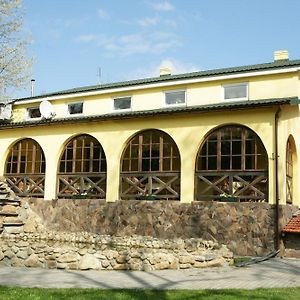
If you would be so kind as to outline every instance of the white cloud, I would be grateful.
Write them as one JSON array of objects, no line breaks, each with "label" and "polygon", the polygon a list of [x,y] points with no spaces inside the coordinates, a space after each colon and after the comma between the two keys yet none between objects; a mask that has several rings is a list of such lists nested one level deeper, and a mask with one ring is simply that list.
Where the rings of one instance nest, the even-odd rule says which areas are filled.
[{"label": "white cloud", "polygon": [[145,18],[138,20],[138,23],[139,25],[144,27],[157,25],[159,20],[158,21],[158,17],[152,17],[154,18],[149,17],[145,17]]},{"label": "white cloud", "polygon": [[100,18],[104,20],[108,20],[110,17],[109,13],[105,10],[101,8],[99,9],[98,9],[97,13]]},{"label": "white cloud", "polygon": [[171,11],[175,10],[175,8],[171,3],[167,1],[162,1],[164,2],[157,3],[153,3],[152,5],[155,10],[160,11]]},{"label": "white cloud", "polygon": [[194,65],[186,63],[184,63],[178,60],[169,58],[171,59],[166,59],[162,60],[159,64],[153,65],[149,67],[139,68],[134,70],[128,74],[126,80],[136,79],[138,78],[157,77],[159,76],[160,68],[165,67],[167,67],[171,69],[171,74],[177,74],[188,73],[198,71],[200,70],[200,68]]},{"label": "white cloud", "polygon": [[161,54],[167,51],[167,50],[177,48],[181,46],[181,42],[179,38],[175,34],[166,32],[154,32],[156,33],[146,34],[139,33],[135,34],[118,36],[96,35],[92,34],[82,35],[75,38],[75,42],[88,43],[94,43],[108,52],[112,55],[114,54],[120,56],[127,56],[139,54]]}]

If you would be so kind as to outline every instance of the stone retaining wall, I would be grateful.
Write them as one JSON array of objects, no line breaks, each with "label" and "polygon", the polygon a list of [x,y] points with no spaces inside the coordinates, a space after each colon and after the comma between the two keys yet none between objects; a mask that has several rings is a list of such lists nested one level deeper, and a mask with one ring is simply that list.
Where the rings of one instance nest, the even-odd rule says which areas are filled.
[{"label": "stone retaining wall", "polygon": [[155,239],[148,237],[116,237],[95,235],[88,233],[62,233],[52,232],[30,233],[19,233],[13,234],[4,232],[1,237],[0,256],[0,264],[22,267],[33,267],[67,269],[77,269],[84,270],[91,269],[100,270],[104,269],[109,270],[142,270],[146,271],[168,269],[176,269],[199,268],[226,265],[232,261],[233,254],[228,250],[226,246],[220,246],[216,243],[211,241],[204,241],[201,239],[187,239],[189,240],[177,239],[170,240],[164,239]]},{"label": "stone retaining wall", "polygon": [[[259,256],[267,253],[274,249],[274,220],[275,206],[267,203],[229,203],[206,201],[186,204],[175,201],[118,201],[114,203],[109,203],[99,200],[57,200],[47,201],[30,199],[29,205],[41,218],[46,228],[57,231],[80,232],[88,232],[102,235],[123,236],[139,235],[165,239],[184,238],[182,239],[199,238],[225,244],[236,255],[248,255]],[[287,223],[297,208],[289,205],[280,206],[281,226]]]},{"label": "stone retaining wall", "polygon": [[[120,201],[112,203],[96,200],[58,200],[48,201],[33,199],[25,199],[21,201],[11,196],[0,202],[0,207],[2,227],[0,227],[0,264],[16,266],[72,269],[145,270],[198,268],[225,265],[232,262],[233,255],[262,255],[274,249],[274,219],[275,207],[266,203],[243,203],[197,202],[185,204],[174,201]],[[280,206],[281,226],[285,225],[297,208],[292,206]]]}]

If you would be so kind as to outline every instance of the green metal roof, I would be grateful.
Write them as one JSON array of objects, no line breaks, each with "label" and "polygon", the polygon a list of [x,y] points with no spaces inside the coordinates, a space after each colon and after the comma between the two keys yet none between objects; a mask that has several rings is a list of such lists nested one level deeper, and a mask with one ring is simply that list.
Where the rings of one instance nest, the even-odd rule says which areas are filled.
[{"label": "green metal roof", "polygon": [[266,99],[242,101],[226,102],[196,106],[186,107],[171,107],[158,109],[154,110],[136,111],[113,113],[105,114],[101,115],[85,116],[61,118],[56,118],[49,120],[41,119],[43,120],[18,122],[13,123],[11,122],[6,122],[0,123],[0,129],[11,128],[16,128],[38,126],[55,124],[95,122],[100,121],[112,120],[129,119],[149,117],[157,116],[176,115],[189,113],[214,112],[233,110],[238,110],[251,109],[263,107],[269,107],[281,105],[296,105],[300,104],[300,100],[296,97],[291,97],[289,98],[284,98]]},{"label": "green metal roof", "polygon": [[295,66],[300,66],[300,60],[281,60],[276,62],[243,66],[210,70],[174,75],[166,75],[158,77],[140,79],[136,80],[127,81],[97,85],[75,88],[41,95],[33,97],[29,97],[17,99],[14,101],[23,101],[32,99],[36,99],[48,97],[57,96],[82,92],[98,91],[108,89],[137,86],[143,84],[149,84],[165,82],[169,82],[177,80],[192,79],[207,77],[211,77],[220,75],[224,75],[237,74],[251,71],[252,72],[256,72],[260,71],[278,69],[287,68]]}]

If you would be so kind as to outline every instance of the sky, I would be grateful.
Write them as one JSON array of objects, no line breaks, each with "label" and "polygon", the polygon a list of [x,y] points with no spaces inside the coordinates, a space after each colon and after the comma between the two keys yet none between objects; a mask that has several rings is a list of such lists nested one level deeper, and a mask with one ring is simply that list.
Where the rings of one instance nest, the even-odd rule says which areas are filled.
[{"label": "sky", "polygon": [[[28,55],[33,58],[32,76],[35,80],[35,96],[71,88],[149,77],[159,76],[159,67],[170,67],[173,74],[260,63],[272,62],[274,50],[288,49],[290,59],[300,59],[300,0],[129,0],[23,0],[24,22],[24,33],[30,35],[31,43],[28,49]],[[16,97],[30,97],[30,80],[27,88],[14,96]]]}]

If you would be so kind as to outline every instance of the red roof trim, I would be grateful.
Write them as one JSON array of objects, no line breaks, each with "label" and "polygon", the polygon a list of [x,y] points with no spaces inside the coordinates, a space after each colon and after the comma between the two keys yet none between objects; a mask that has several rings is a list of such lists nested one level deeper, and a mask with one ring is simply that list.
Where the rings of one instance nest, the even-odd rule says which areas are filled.
[{"label": "red roof trim", "polygon": [[282,232],[286,233],[290,232],[291,233],[300,233],[300,214],[297,215],[292,217],[292,218],[284,228],[283,228]]}]

